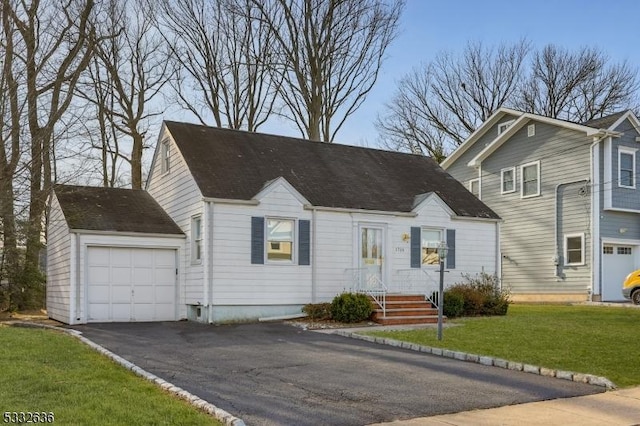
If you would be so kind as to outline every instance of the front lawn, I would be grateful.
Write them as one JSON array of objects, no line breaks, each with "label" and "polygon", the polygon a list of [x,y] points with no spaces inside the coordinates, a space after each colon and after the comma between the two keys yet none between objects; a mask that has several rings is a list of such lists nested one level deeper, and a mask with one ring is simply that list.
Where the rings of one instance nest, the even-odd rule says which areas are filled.
[{"label": "front lawn", "polygon": [[73,337],[63,333],[50,330],[0,326],[0,416],[5,412],[50,412],[54,414],[55,423],[85,425],[99,424],[104,425],[221,425],[215,419],[163,391],[153,384],[139,377],[89,348]]},{"label": "front lawn", "polygon": [[390,338],[424,345],[489,356],[556,369],[590,374],[607,377],[620,387],[640,385],[640,368],[638,364],[640,353],[640,309],[591,306],[526,305],[510,305],[507,316],[495,317],[463,318],[448,321],[459,326],[444,328],[442,341],[437,341],[435,329],[406,330],[402,331],[372,331],[365,334]]}]

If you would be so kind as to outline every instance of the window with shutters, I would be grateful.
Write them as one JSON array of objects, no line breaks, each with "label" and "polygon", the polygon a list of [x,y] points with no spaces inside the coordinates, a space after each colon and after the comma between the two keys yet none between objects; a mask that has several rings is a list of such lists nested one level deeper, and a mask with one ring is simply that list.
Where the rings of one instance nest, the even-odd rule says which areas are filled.
[{"label": "window with shutters", "polygon": [[440,263],[439,248],[443,240],[442,229],[423,228],[421,234],[422,258],[422,265],[436,265]]}]

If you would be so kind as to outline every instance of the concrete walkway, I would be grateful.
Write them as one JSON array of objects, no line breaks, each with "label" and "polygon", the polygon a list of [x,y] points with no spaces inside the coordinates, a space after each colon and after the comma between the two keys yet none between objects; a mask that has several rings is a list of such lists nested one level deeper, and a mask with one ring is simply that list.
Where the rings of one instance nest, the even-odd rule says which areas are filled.
[{"label": "concrete walkway", "polygon": [[593,395],[508,406],[492,409],[476,410],[447,415],[442,415],[388,423],[381,423],[377,425],[412,426],[495,425],[555,425],[562,426],[579,425],[583,426],[622,425],[630,426],[640,424],[640,387],[635,387]]}]

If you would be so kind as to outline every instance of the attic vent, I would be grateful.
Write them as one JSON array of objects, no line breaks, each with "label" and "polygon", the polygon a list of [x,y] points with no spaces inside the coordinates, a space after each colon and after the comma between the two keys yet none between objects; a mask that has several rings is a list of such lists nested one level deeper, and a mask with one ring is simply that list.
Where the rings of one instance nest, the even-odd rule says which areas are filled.
[{"label": "attic vent", "polygon": [[527,128],[528,133],[528,137],[531,137],[535,135],[535,124],[530,124]]}]

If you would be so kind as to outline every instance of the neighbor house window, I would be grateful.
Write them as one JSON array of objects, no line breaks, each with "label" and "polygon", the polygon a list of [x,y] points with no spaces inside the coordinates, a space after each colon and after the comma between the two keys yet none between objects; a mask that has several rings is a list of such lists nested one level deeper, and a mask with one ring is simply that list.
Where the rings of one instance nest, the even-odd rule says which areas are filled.
[{"label": "neighbor house window", "polygon": [[160,146],[161,173],[165,173],[169,172],[170,168],[170,157],[169,142],[167,141],[163,141]]},{"label": "neighbor house window", "polygon": [[469,181],[469,190],[472,194],[478,198],[480,198],[480,179],[474,179]]},{"label": "neighbor house window", "polygon": [[439,264],[440,261],[438,251],[439,246],[443,240],[442,230],[435,229],[423,228],[421,232],[422,246],[422,264],[431,265]]},{"label": "neighbor house window", "polygon": [[267,233],[266,244],[267,260],[272,261],[293,261],[294,229],[295,221],[290,219],[267,219]]},{"label": "neighbor house window", "polygon": [[535,162],[520,166],[521,192],[521,198],[531,197],[535,196],[540,195],[540,162]]},{"label": "neighbor house window", "polygon": [[501,192],[502,194],[515,192],[515,175],[516,171],[515,166],[511,168],[501,170]]},{"label": "neighbor house window", "polygon": [[201,216],[193,216],[191,224],[191,233],[192,245],[191,256],[192,262],[196,263],[200,263],[202,259],[202,221]]},{"label": "neighbor house window", "polygon": [[618,162],[618,186],[626,188],[635,188],[635,156],[636,150],[634,149],[620,147],[619,151]]},{"label": "neighbor house window", "polygon": [[584,234],[574,234],[572,235],[565,235],[565,265],[585,265],[585,245]]},{"label": "neighbor house window", "polygon": [[503,132],[507,130],[510,125],[513,124],[514,120],[512,120],[498,124],[498,135],[502,134]]}]

